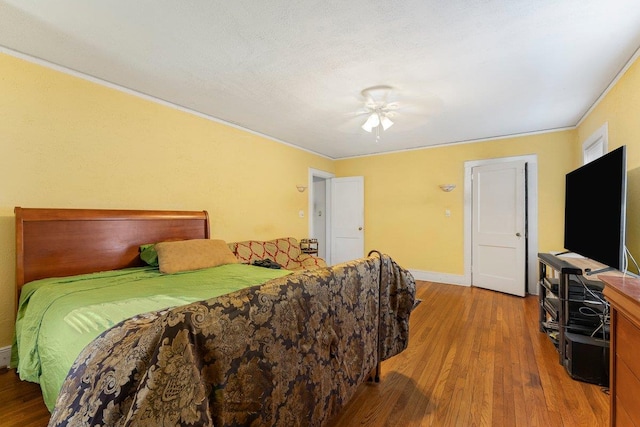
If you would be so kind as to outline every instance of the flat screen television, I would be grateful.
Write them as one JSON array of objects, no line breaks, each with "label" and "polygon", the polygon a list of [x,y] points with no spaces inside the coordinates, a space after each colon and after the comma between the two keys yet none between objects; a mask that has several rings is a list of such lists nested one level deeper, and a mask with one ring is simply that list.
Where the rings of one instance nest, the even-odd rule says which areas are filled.
[{"label": "flat screen television", "polygon": [[626,169],[626,146],[622,146],[571,172],[566,175],[564,245],[565,249],[596,261],[609,267],[621,270],[625,269],[625,231],[627,178]]}]

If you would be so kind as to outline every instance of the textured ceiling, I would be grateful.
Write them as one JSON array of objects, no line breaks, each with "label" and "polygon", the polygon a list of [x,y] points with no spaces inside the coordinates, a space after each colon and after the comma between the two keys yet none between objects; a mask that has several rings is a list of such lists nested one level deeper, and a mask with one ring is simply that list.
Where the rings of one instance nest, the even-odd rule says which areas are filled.
[{"label": "textured ceiling", "polygon": [[[56,64],[333,158],[337,158],[570,127],[574,127],[640,47],[640,0],[486,0],[332,1],[237,0],[229,1],[130,1],[42,0],[38,1],[0,0],[0,46]],[[394,126],[381,134],[380,142],[360,128],[367,116],[355,115],[362,107],[361,89],[377,85],[389,85],[395,88],[389,99],[399,103]]]}]

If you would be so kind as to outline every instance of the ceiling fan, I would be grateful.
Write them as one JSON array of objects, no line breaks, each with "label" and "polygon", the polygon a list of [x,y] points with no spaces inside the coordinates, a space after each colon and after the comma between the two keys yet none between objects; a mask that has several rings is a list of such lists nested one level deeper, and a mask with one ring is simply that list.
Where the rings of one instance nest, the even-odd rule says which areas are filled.
[{"label": "ceiling fan", "polygon": [[380,140],[380,127],[384,132],[395,123],[390,119],[393,118],[398,107],[398,102],[389,102],[389,96],[393,89],[392,87],[384,85],[380,85],[363,89],[361,93],[365,101],[363,111],[360,113],[368,116],[361,128],[371,134],[375,129],[376,141]]}]

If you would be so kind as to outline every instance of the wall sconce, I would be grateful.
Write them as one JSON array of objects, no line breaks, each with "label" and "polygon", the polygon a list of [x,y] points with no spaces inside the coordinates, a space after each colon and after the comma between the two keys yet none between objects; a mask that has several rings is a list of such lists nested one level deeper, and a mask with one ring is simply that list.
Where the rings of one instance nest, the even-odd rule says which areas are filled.
[{"label": "wall sconce", "polygon": [[454,184],[443,184],[439,185],[440,189],[445,192],[450,192],[456,188],[456,185]]},{"label": "wall sconce", "polygon": [[296,185],[297,190],[301,193],[305,191],[307,188],[307,186],[300,185]]}]

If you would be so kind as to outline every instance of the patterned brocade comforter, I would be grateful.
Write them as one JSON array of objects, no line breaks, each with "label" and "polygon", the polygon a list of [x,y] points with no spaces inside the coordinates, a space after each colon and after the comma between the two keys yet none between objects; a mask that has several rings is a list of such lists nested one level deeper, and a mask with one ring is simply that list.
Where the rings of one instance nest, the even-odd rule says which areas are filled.
[{"label": "patterned brocade comforter", "polygon": [[384,254],[336,266],[288,276],[223,296],[167,310],[137,316],[121,323],[104,333],[83,350],[74,364],[60,393],[49,426],[215,426],[240,425],[269,426],[324,425],[341,409],[378,363],[404,350],[408,344],[409,318],[415,295],[415,283],[412,275]]}]

